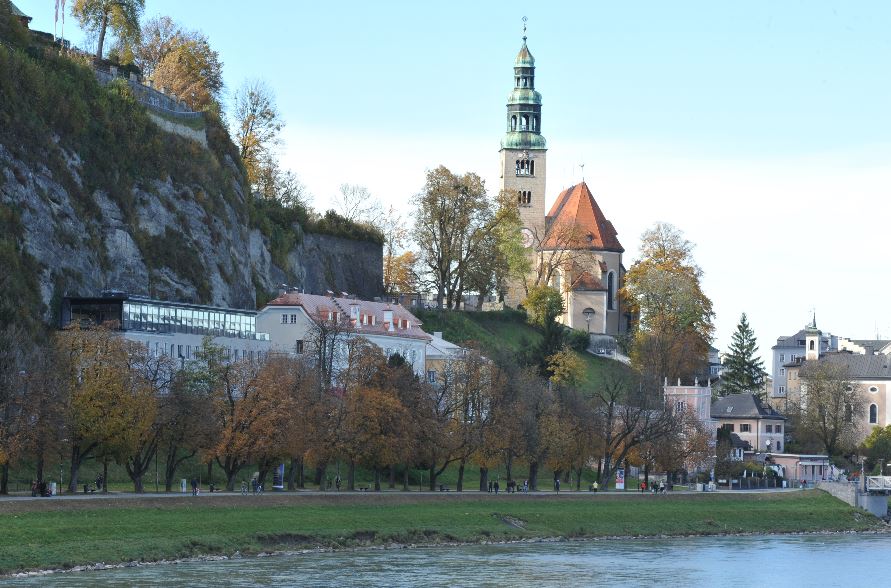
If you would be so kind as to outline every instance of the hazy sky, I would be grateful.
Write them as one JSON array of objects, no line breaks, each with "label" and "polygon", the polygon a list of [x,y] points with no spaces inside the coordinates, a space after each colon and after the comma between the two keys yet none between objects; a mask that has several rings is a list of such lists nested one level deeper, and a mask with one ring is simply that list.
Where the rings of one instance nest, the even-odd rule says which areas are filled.
[{"label": "hazy sky", "polygon": [[[512,84],[512,62],[521,44],[522,16],[528,16],[528,44],[537,61],[536,86],[543,96],[542,131],[548,142],[548,207],[562,189],[581,180],[578,164],[585,163],[585,178],[626,249],[626,268],[635,260],[640,233],[658,220],[676,224],[697,247],[694,256],[705,272],[704,287],[717,309],[717,347],[725,350],[741,313],[746,311],[766,357],[777,336],[794,333],[807,322],[814,308],[822,330],[854,338],[891,337],[891,248],[888,237],[891,214],[891,3],[883,1],[611,2],[331,2],[146,0],[146,15],[168,14],[188,28],[201,29],[221,55],[230,92],[248,78],[264,78],[274,90],[287,123],[284,159],[310,189],[316,208],[324,209],[342,182],[365,184],[377,198],[409,211],[412,196],[423,186],[425,170],[443,164],[457,172],[475,171],[485,178],[490,191],[498,189],[499,143],[505,129],[505,103]],[[53,0],[15,0],[33,19],[32,28],[52,31]],[[77,45],[84,39],[69,18],[66,31]]]}]

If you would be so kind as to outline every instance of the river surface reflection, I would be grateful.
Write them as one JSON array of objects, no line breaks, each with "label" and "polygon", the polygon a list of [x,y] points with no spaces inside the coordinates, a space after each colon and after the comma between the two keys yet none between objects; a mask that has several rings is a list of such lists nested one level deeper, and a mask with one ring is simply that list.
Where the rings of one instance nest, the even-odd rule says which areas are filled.
[{"label": "river surface reflection", "polygon": [[762,536],[595,541],[427,548],[292,555],[209,562],[195,562],[54,575],[11,580],[8,584],[19,586],[279,586],[610,586],[719,586],[891,586],[891,535],[810,535],[806,536]]}]

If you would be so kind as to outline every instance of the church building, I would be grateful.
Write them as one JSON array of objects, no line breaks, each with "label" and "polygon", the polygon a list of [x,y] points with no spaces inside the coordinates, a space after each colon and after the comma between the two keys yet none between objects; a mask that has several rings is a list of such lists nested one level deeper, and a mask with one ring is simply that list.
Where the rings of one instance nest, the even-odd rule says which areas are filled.
[{"label": "church building", "polygon": [[628,320],[617,294],[622,285],[625,270],[622,264],[623,247],[611,222],[606,218],[584,180],[562,192],[546,215],[545,211],[547,146],[542,131],[542,97],[535,87],[535,61],[526,43],[526,35],[514,64],[514,84],[507,103],[507,132],[501,143],[501,190],[516,194],[522,227],[522,241],[532,260],[532,271],[525,283],[511,284],[506,299],[509,305],[520,305],[528,288],[546,283],[563,294],[566,312],[560,319],[564,325],[593,334],[614,336],[627,332]]}]

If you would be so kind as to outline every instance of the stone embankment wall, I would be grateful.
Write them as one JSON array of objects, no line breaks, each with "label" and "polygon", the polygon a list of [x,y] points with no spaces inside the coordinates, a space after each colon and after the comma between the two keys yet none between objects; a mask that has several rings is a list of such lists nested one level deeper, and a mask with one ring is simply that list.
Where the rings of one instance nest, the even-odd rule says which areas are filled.
[{"label": "stone embankment wall", "polygon": [[185,138],[196,141],[207,149],[207,139],[205,130],[201,130],[193,129],[185,125],[174,122],[148,111],[147,113],[150,119],[164,131],[176,134]]},{"label": "stone embankment wall", "polygon": [[818,481],[816,487],[822,490],[852,506],[861,508],[882,519],[888,515],[888,497],[883,495],[870,495],[858,491],[856,484],[847,482],[840,482]]}]

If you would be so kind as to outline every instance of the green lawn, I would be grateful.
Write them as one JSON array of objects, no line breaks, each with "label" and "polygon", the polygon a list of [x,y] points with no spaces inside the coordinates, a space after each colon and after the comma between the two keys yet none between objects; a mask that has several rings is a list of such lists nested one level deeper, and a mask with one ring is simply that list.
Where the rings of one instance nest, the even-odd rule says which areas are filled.
[{"label": "green lawn", "polygon": [[559,536],[569,537],[642,536],[758,532],[792,532],[856,530],[875,530],[882,523],[817,490],[779,494],[607,495],[544,496],[540,495],[466,495],[346,494],[322,496],[267,495],[262,497],[220,496],[199,498],[123,500],[92,504],[83,501],[0,504],[0,573],[23,569],[63,567],[86,563],[148,560],[239,551],[243,553],[317,546],[344,547],[393,542],[408,543],[496,540]]},{"label": "green lawn", "polygon": [[[527,345],[540,343],[542,336],[538,331],[526,322],[524,313],[511,310],[487,312],[442,311],[428,311],[412,310],[423,323],[423,329],[427,332],[442,331],[445,339],[460,344],[472,344],[483,350],[492,349],[520,352]],[[609,374],[626,374],[631,369],[619,362],[587,353],[577,353],[584,363],[586,372],[585,378],[580,387],[584,389],[597,386]]]}]

